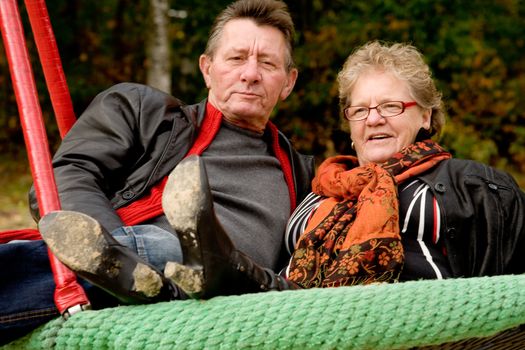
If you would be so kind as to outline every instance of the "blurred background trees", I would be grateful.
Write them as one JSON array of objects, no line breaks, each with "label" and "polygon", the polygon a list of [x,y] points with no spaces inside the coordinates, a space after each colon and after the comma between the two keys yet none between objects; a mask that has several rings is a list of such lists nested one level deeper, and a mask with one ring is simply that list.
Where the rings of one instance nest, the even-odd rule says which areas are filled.
[{"label": "blurred background trees", "polygon": [[[319,160],[336,153],[350,153],[349,140],[339,113],[335,78],[345,59],[356,47],[372,39],[410,42],[422,51],[431,67],[448,107],[448,123],[441,142],[458,157],[475,159],[509,171],[517,177],[521,186],[525,189],[525,101],[522,97],[525,91],[525,2],[518,0],[435,1],[431,0],[368,0],[356,1],[288,0],[288,5],[293,15],[297,32],[297,43],[294,57],[300,73],[294,93],[283,103],[275,114],[274,120],[301,151],[316,155]],[[213,18],[231,1],[173,0],[115,0],[93,1],[48,0],[47,4],[77,116],[98,92],[120,81],[157,82],[188,103],[194,103],[205,97],[206,93],[198,67],[198,56],[202,53]],[[24,147],[17,110],[3,48],[0,55],[0,154],[15,154]],[[28,25],[26,27],[27,42],[35,60],[33,64],[52,147],[56,148],[60,141]],[[169,62],[156,61],[155,47],[151,39],[160,39],[152,6],[153,2],[165,11],[166,31],[170,51],[165,54]],[[151,73],[169,71],[169,82],[162,82]]]}]

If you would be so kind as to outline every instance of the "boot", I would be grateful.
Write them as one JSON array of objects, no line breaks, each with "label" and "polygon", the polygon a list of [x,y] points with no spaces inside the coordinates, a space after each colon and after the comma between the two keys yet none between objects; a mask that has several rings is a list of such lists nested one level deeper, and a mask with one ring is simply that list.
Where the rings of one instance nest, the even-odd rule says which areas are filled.
[{"label": "boot", "polygon": [[124,303],[129,304],[146,303],[181,298],[183,294],[155,268],[144,261],[130,249],[122,245],[94,219],[82,213],[70,211],[55,211],[47,214],[38,223],[39,230],[48,247],[57,258],[79,276],[111,294]]},{"label": "boot", "polygon": [[236,249],[216,217],[213,208],[213,201],[209,186],[205,168],[201,158],[197,156],[190,156],[182,161],[170,175],[163,193],[162,204],[168,220],[179,236],[183,254],[183,265],[173,262],[167,263],[164,274],[183,290],[188,296],[198,299],[206,299],[220,295],[231,295],[276,290],[295,289],[300,287],[279,276],[269,269],[263,268],[254,263],[248,256]]}]

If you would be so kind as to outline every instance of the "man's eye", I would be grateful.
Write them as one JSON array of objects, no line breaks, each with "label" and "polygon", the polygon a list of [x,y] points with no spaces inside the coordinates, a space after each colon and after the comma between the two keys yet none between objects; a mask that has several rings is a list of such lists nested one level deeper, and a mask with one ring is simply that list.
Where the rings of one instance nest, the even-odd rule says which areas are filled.
[{"label": "man's eye", "polygon": [[234,56],[229,56],[227,57],[227,61],[234,62],[239,62],[243,60],[243,56],[239,55],[232,55]]}]

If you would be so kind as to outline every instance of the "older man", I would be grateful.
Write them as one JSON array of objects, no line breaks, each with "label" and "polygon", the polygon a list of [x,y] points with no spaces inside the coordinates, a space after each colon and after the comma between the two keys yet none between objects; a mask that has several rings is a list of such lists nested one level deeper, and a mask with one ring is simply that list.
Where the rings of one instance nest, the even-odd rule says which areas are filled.
[{"label": "older man", "polygon": [[[298,154],[286,139],[269,120],[270,114],[280,100],[285,99],[292,90],[298,74],[292,61],[293,24],[285,4],[275,0],[239,0],[227,7],[216,19],[204,54],[200,57],[199,65],[209,91],[208,98],[198,104],[186,105],[172,96],[143,85],[130,83],[119,84],[99,94],[80,117],[63,141],[53,160],[57,184],[63,211],[49,213],[40,220],[39,227],[47,245],[63,263],[78,274],[95,308],[107,305],[107,295],[91,285],[96,285],[125,303],[138,303],[186,297],[176,284],[163,276],[165,262],[184,263],[182,255],[193,247],[186,242],[180,243],[177,229],[180,223],[167,221],[161,201],[163,192],[178,193],[169,187],[164,191],[168,177],[183,159],[192,162],[199,155],[199,168],[204,162],[208,176],[203,190],[210,190],[207,207],[212,209],[210,224],[221,228],[218,238],[235,247],[235,256],[242,252],[244,262],[253,263],[251,278],[263,278],[265,288],[281,289],[287,287],[268,271],[280,268],[284,232],[288,217],[299,201],[308,193],[313,172],[313,158]],[[40,241],[11,243],[0,247],[0,261],[4,267],[0,305],[0,344],[18,336],[57,315],[53,300],[53,278],[45,260],[46,246]],[[170,211],[185,200],[164,195]],[[38,216],[34,192],[32,198],[33,215]],[[221,277],[230,282],[227,269],[221,269]]]},{"label": "older man", "polygon": [[[98,95],[64,139],[53,161],[63,211],[50,213],[40,221],[39,228],[46,243],[57,257],[80,276],[114,295],[123,302],[132,303],[179,298],[183,293],[160,273],[168,261],[181,263],[183,254],[177,232],[167,220],[160,199],[169,173],[188,155],[199,155],[206,166],[214,211],[235,247],[261,268],[277,269],[280,263],[284,230],[290,213],[308,190],[313,170],[312,158],[299,155],[269,120],[271,113],[279,101],[285,99],[292,90],[298,74],[292,59],[293,24],[284,2],[272,0],[240,0],[227,7],[216,19],[204,54],[200,57],[199,65],[209,92],[207,99],[195,105],[185,105],[171,96],[146,86],[128,83],[117,85]],[[275,285],[272,277],[264,285]]]}]

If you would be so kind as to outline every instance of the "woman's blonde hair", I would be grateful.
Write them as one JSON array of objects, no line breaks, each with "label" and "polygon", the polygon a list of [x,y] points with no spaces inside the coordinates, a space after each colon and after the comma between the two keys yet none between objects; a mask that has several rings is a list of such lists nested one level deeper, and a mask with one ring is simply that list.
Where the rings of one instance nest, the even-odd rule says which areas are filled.
[{"label": "woman's blonde hair", "polygon": [[372,41],[355,50],[346,60],[337,78],[339,89],[339,99],[341,110],[352,104],[351,93],[356,82],[363,73],[373,69],[377,69],[392,73],[399,79],[407,82],[411,97],[423,108],[432,110],[430,134],[439,136],[445,123],[444,107],[441,92],[437,90],[429,67],[425,62],[422,54],[412,45],[400,43],[387,44],[376,41]]}]

